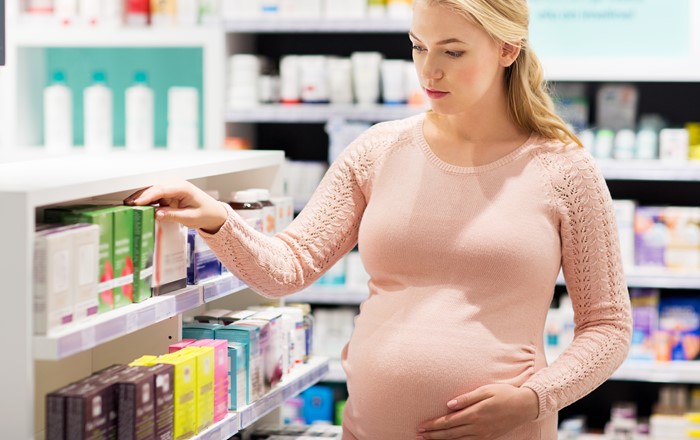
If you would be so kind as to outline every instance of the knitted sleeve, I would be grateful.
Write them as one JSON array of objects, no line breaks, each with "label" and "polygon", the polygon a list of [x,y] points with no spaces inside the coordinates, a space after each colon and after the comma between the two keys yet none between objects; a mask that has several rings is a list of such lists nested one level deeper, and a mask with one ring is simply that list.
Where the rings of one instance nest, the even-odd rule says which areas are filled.
[{"label": "knitted sleeve", "polygon": [[377,141],[376,130],[371,128],[346,148],[330,167],[305,208],[284,231],[270,237],[258,232],[248,225],[227,204],[228,218],[220,230],[214,234],[198,231],[226,267],[257,292],[267,297],[279,297],[302,289],[312,283],[355,246],[357,240],[359,224],[366,205],[364,186],[374,164],[373,155]]},{"label": "knitted sleeve", "polygon": [[621,260],[616,222],[611,197],[605,182],[592,157],[583,149],[576,147],[567,151],[542,153],[538,156],[550,176],[552,194],[559,213],[563,273],[575,313],[575,336],[573,342],[551,365],[536,372],[524,385],[537,393],[539,400],[539,419],[549,416],[589,393],[609,378],[625,359],[628,352],[631,334],[631,308]]}]

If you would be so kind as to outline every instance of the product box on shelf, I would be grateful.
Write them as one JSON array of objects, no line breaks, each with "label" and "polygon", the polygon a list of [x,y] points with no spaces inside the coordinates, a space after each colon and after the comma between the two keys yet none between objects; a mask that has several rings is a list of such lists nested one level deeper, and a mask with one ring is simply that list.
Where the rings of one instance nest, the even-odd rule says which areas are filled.
[{"label": "product box on shelf", "polygon": [[227,346],[229,365],[228,371],[229,377],[229,389],[228,408],[233,411],[240,410],[242,407],[251,403],[248,385],[249,379],[247,359],[246,355],[247,351],[247,343],[227,342]]},{"label": "product box on shelf", "polygon": [[43,334],[55,328],[73,321],[73,297],[74,293],[73,272],[77,264],[74,260],[72,237],[60,228],[53,228],[38,232],[35,237],[34,256],[34,294],[33,298],[34,314],[34,334]]},{"label": "product box on shelf", "polygon": [[140,439],[155,438],[155,413],[154,376],[148,367],[140,367],[135,366],[127,368],[121,372],[117,387],[118,429],[118,439]]},{"label": "product box on shelf", "polygon": [[130,366],[146,366],[148,372],[153,375],[153,385],[155,405],[155,439],[173,439],[174,419],[174,369],[173,365],[167,364],[157,364],[157,356],[144,356],[132,362]]},{"label": "product box on shelf", "polygon": [[[258,312],[249,319],[253,321],[262,321],[268,323],[269,333],[269,347],[264,353],[264,364],[266,380],[273,386],[280,381],[284,372],[288,371],[288,366],[284,360],[288,358],[284,355],[288,348],[285,344],[284,332],[282,328],[282,314],[274,309]],[[247,320],[241,321],[244,324]]]},{"label": "product box on shelf", "polygon": [[294,207],[293,198],[288,196],[280,196],[278,197],[271,197],[270,201],[273,203],[276,211],[276,232],[279,232],[285,229],[292,221],[294,217]]},{"label": "product box on shelf", "polygon": [[650,289],[634,288],[629,291],[631,300],[633,323],[633,327],[630,350],[628,357],[635,360],[654,360],[655,356],[654,351],[654,334],[658,328],[658,319],[659,291],[656,289]]},{"label": "product box on shelf", "polygon": [[188,255],[187,282],[190,284],[199,284],[204,281],[221,275],[221,265],[217,257],[198,233],[193,229],[188,229]]},{"label": "product box on shelf", "polygon": [[635,234],[634,227],[636,202],[632,200],[612,200],[618,227],[618,233],[623,266],[627,269],[633,268],[635,263]]},{"label": "product box on shelf", "polygon": [[188,338],[190,339],[183,339],[180,341],[176,343],[172,344],[169,345],[169,353],[173,353],[183,349],[184,348],[195,342],[195,339]]},{"label": "product box on shelf", "polygon": [[260,361],[263,387],[262,388],[262,395],[270,391],[273,380],[276,382],[280,379],[274,377],[275,369],[274,360],[271,355],[270,324],[268,321],[250,319],[238,321],[233,327],[251,327],[255,330]]},{"label": "product box on shelf", "polygon": [[221,420],[226,416],[228,409],[228,398],[229,386],[228,367],[229,367],[227,347],[227,341],[210,339],[196,340],[191,343],[191,347],[211,347],[214,351],[214,422]]},{"label": "product box on shelf", "polygon": [[185,288],[187,284],[187,228],[176,223],[170,222],[156,222],[155,259],[155,267],[154,286],[156,295],[161,295]]},{"label": "product box on shelf", "polygon": [[134,287],[133,302],[140,302],[152,296],[152,289],[154,269],[155,233],[155,209],[151,206],[136,206],[131,208],[133,211],[133,229],[134,239],[133,243]]},{"label": "product box on shelf", "polygon": [[197,426],[196,421],[196,411],[197,411],[195,398],[196,386],[196,358],[188,356],[181,356],[176,353],[165,355],[158,358],[158,363],[171,364],[174,368],[174,395],[173,438],[187,438],[195,434]]},{"label": "product box on shelf", "polygon": [[637,266],[650,266],[663,267],[671,269],[696,271],[700,269],[700,208],[690,207],[655,207],[646,206],[637,208],[635,219],[635,258]]},{"label": "product box on shelf", "polygon": [[210,426],[214,420],[214,398],[215,358],[213,347],[203,346],[188,346],[177,352],[178,355],[186,357],[193,357],[196,361],[195,384],[196,429],[196,432],[200,432]]},{"label": "product box on shelf", "polygon": [[657,360],[700,360],[700,298],[661,298],[659,305],[659,330],[655,341]]},{"label": "product box on shelf", "polygon": [[133,303],[134,274],[133,253],[133,243],[134,235],[133,228],[134,224],[133,215],[133,208],[125,206],[116,206],[111,208],[113,219],[113,237],[114,243],[113,252],[113,256],[115,287],[113,295],[114,301],[114,309]]},{"label": "product box on shelf", "polygon": [[223,339],[232,342],[236,342],[245,343],[245,356],[248,373],[248,383],[247,383],[249,395],[248,401],[253,402],[259,399],[264,393],[265,388],[263,376],[263,362],[260,349],[260,328],[252,326],[241,326],[234,324],[218,328],[215,332],[215,339]]},{"label": "product box on shelf", "polygon": [[97,267],[100,229],[95,225],[79,224],[69,228],[73,239],[73,252],[75,257],[76,265],[75,269],[73,273],[75,281],[74,296],[74,317],[76,321],[89,317],[98,313],[98,299],[96,295],[98,282],[97,273]]},{"label": "product box on shelf", "polygon": [[187,323],[182,325],[182,339],[215,339],[215,331],[223,326],[219,324],[191,323]]}]

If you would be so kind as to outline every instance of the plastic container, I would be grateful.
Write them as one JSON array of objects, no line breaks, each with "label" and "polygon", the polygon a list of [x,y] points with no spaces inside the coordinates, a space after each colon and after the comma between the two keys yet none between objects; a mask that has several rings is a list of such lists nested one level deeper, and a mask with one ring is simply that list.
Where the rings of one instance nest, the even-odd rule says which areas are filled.
[{"label": "plastic container", "polygon": [[65,83],[65,74],[61,71],[55,71],[52,76],[52,84],[44,89],[44,143],[48,151],[55,152],[70,151],[73,145],[72,93]]},{"label": "plastic container", "polygon": [[93,84],[85,89],[83,94],[84,102],[84,137],[85,149],[92,152],[107,151],[113,146],[113,106],[112,91],[106,84],[106,74],[102,71],[95,71],[93,74]]},{"label": "plastic container", "polygon": [[262,225],[263,205],[258,200],[256,192],[248,190],[236,191],[231,194],[231,201],[229,204],[233,210],[237,213],[252,227],[257,231],[262,232]]},{"label": "plastic container", "polygon": [[277,231],[276,229],[275,208],[274,204],[270,200],[270,192],[268,189],[260,188],[250,189],[256,194],[258,201],[262,206],[262,227],[265,234],[270,236],[274,235]]},{"label": "plastic container", "polygon": [[147,81],[147,73],[139,71],[134,74],[134,84],[126,90],[125,97],[126,119],[126,149],[134,151],[145,151],[154,148],[154,95],[153,90],[146,85]]}]

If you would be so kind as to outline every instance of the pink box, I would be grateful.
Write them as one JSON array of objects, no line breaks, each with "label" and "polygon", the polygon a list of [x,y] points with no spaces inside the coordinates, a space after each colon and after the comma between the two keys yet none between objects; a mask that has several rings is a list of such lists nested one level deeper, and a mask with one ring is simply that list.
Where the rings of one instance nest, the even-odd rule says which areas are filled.
[{"label": "pink box", "polygon": [[191,345],[196,347],[201,346],[213,347],[214,351],[215,364],[214,371],[214,421],[218,421],[225,417],[228,412],[228,370],[229,366],[228,355],[228,340],[201,339],[194,341]]},{"label": "pink box", "polygon": [[194,339],[184,339],[180,341],[180,342],[172,344],[169,347],[169,351],[167,352],[172,353],[178,351],[190,345],[197,341]]}]

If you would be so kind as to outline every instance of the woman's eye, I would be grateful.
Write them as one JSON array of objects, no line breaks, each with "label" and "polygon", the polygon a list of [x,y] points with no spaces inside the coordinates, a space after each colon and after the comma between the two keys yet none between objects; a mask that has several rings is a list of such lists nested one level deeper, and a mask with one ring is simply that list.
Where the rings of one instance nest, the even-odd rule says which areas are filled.
[{"label": "woman's eye", "polygon": [[417,52],[422,52],[424,49],[421,47],[417,45],[412,45],[412,50],[416,51]]},{"label": "woman's eye", "polygon": [[464,52],[454,51],[446,51],[446,54],[451,57],[454,58],[458,58],[463,55]]}]

